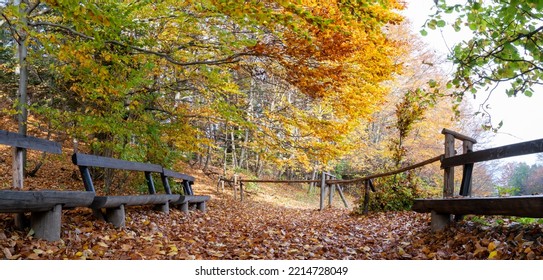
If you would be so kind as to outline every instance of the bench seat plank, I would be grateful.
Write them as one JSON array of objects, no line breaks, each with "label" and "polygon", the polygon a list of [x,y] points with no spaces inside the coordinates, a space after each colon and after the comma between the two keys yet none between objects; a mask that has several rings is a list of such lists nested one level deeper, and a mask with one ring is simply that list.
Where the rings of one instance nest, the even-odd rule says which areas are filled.
[{"label": "bench seat plank", "polygon": [[170,203],[173,205],[175,205],[187,203],[194,203],[205,202],[209,200],[210,200],[210,196],[206,195],[181,195],[179,199]]},{"label": "bench seat plank", "polygon": [[190,203],[194,203],[205,202],[209,200],[210,198],[210,196],[206,195],[195,195],[191,196],[188,196],[189,202]]},{"label": "bench seat plank", "polygon": [[174,194],[151,194],[149,195],[138,195],[116,196],[96,196],[94,200],[90,206],[90,208],[115,208],[121,205],[129,206],[146,205],[155,205],[164,204],[177,201],[179,200],[180,195]]},{"label": "bench seat plank", "polygon": [[539,218],[543,218],[543,195],[536,195],[532,196],[504,197],[461,198],[439,199],[416,199],[411,210],[422,213],[433,212],[440,214],[472,215],[494,215],[513,216]]},{"label": "bench seat plank", "polygon": [[7,213],[39,212],[52,210],[57,205],[62,205],[63,208],[88,207],[92,203],[95,196],[94,193],[83,191],[54,191],[50,190],[30,191],[23,191],[1,190],[0,193],[0,212]]},{"label": "bench seat plank", "polygon": [[[54,191],[50,190],[30,191],[22,191],[0,190],[0,212],[11,213],[20,213],[31,212],[30,222],[30,226],[34,232],[35,237],[51,241],[56,241],[60,239],[61,231],[62,210],[66,208],[84,207],[88,207],[93,201],[95,194],[91,192],[81,191]],[[16,224],[22,225],[27,223],[23,215],[17,218]]]}]

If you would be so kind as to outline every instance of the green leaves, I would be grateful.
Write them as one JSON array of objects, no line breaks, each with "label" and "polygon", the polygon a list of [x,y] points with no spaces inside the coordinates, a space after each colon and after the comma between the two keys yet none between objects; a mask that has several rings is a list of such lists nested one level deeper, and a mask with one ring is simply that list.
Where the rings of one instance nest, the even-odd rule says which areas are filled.
[{"label": "green leaves", "polygon": [[[438,4],[439,9],[428,21],[426,26],[431,29],[443,28],[442,16],[443,12],[457,17],[452,25],[455,31],[459,31],[464,27],[468,27],[473,34],[473,39],[454,45],[450,58],[458,67],[450,84],[455,86],[457,96],[462,96],[466,92],[475,93],[479,90],[486,89],[497,83],[506,83],[508,88],[505,93],[512,95],[519,93],[530,97],[533,92],[532,86],[538,82],[543,73],[543,57],[539,46],[543,45],[543,37],[538,35],[543,28],[539,19],[543,16],[543,4],[539,1],[513,1],[508,3],[497,1],[477,1],[473,0],[462,6],[458,5],[449,5],[442,1]],[[517,11],[531,11],[521,14]]]}]

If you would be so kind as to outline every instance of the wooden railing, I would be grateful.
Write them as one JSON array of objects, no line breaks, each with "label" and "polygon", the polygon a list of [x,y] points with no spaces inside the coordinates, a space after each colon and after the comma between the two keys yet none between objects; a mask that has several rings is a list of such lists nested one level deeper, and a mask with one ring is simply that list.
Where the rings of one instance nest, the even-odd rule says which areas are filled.
[{"label": "wooden railing", "polygon": [[[472,151],[472,147],[475,141],[452,133],[444,130],[446,137],[446,149],[454,151],[453,147],[455,138],[464,141],[464,154],[445,156],[441,162],[441,166],[445,171],[444,194],[442,199],[415,199],[412,209],[417,212],[432,212],[431,227],[433,231],[443,230],[454,220],[460,220],[466,214],[481,215],[496,215],[530,217],[543,217],[543,196],[539,195],[508,197],[471,197],[472,170],[475,163],[501,159],[543,152],[543,139],[535,140],[477,151]],[[453,178],[455,166],[463,166],[463,174],[460,189],[461,198],[453,197]]]},{"label": "wooden railing", "polygon": [[255,179],[240,179],[236,174],[231,180],[220,176],[217,186],[217,191],[219,191],[219,187],[224,188],[224,183],[227,183],[233,187],[234,193],[234,199],[236,199],[238,190],[237,187],[239,183],[239,193],[240,201],[243,201],[244,197],[244,183],[272,183],[283,184],[306,183],[320,183],[319,187],[321,188],[320,193],[320,210],[324,210],[326,198],[328,195],[328,206],[331,207],[334,193],[338,193],[345,207],[348,208],[348,203],[343,192],[343,186],[351,184],[363,184],[365,192],[364,195],[364,213],[368,213],[368,208],[370,196],[370,191],[376,192],[372,180],[377,178],[389,176],[397,174],[424,166],[441,160],[444,156],[440,155],[418,163],[392,171],[366,176],[359,178],[347,180],[343,180],[339,179],[330,173],[326,172],[321,172],[321,179],[317,180],[277,180]]},{"label": "wooden railing", "polygon": [[[335,178],[332,174],[323,172],[320,180],[265,180],[235,179],[231,180],[223,179],[226,182],[236,185],[240,184],[240,199],[243,200],[243,187],[244,183],[278,183],[282,184],[299,183],[320,183],[321,190],[320,201],[320,210],[324,208],[327,192],[330,207],[333,195],[337,190],[343,201],[346,207],[349,207],[343,194],[343,186],[350,184],[364,184],[364,197],[363,212],[367,214],[371,190],[375,193],[375,189],[372,179],[394,175],[431,164],[438,161],[441,161],[441,167],[444,171],[443,194],[444,198],[454,197],[454,175],[456,166],[463,166],[463,175],[459,195],[464,196],[471,196],[471,190],[472,174],[474,163],[517,156],[543,152],[543,139],[536,140],[510,145],[478,151],[473,151],[473,147],[478,141],[473,138],[448,129],[444,129],[440,132],[445,136],[444,147],[444,154],[425,160],[421,162],[392,171],[370,175],[359,178],[348,180],[342,180]],[[462,142],[462,154],[456,155],[455,145],[457,140]]]}]

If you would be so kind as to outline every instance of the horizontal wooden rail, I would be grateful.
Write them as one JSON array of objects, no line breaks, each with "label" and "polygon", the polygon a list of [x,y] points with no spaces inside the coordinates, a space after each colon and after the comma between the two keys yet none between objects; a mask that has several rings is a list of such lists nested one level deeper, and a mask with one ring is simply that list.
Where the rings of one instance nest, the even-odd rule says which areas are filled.
[{"label": "horizontal wooden rail", "polygon": [[[342,184],[340,185],[357,183],[372,179],[394,175],[400,173],[414,169],[433,163],[442,159],[444,155],[440,155],[416,164],[411,165],[400,169],[384,173],[377,174],[354,179],[346,180],[335,179],[331,180],[325,180],[326,184]],[[322,180],[254,180],[240,179],[239,182],[244,183],[248,183],[252,182],[257,183],[282,183],[286,184],[291,183],[318,183]]]},{"label": "horizontal wooden rail", "polygon": [[467,164],[511,157],[543,152],[543,139],[536,140],[530,141],[515,144],[498,147],[464,154],[442,159],[441,168],[445,168],[463,165]]},{"label": "horizontal wooden rail", "polygon": [[59,154],[61,153],[61,144],[44,139],[28,136],[27,136],[16,133],[0,130],[0,144],[7,145],[15,147],[28,149],[37,150],[50,153]]},{"label": "horizontal wooden rail", "polygon": [[445,128],[442,130],[442,134],[449,134],[453,136],[455,138],[459,140],[473,142],[471,143],[476,144],[477,143],[476,139],[472,138],[451,130]]},{"label": "horizontal wooden rail", "polygon": [[440,155],[416,164],[411,165],[403,168],[388,172],[367,176],[360,178],[348,180],[327,180],[326,183],[329,184],[349,184],[361,182],[377,178],[389,176],[397,174],[414,169],[433,163],[442,159],[444,155]]},{"label": "horizontal wooden rail", "polygon": [[284,184],[293,183],[310,183],[314,182],[317,183],[322,181],[320,180],[252,180],[240,179],[239,182],[246,183],[252,183],[250,182],[257,183],[286,183]]}]

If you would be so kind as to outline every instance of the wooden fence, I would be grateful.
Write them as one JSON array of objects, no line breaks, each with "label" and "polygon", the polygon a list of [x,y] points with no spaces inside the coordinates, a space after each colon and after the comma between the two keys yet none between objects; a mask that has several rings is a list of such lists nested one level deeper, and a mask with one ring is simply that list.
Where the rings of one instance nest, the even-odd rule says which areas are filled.
[{"label": "wooden fence", "polygon": [[377,178],[389,176],[397,174],[421,167],[439,161],[443,158],[443,154],[432,158],[412,165],[388,172],[376,174],[354,179],[346,180],[337,179],[337,177],[330,173],[326,172],[321,172],[321,179],[309,180],[277,180],[255,179],[242,179],[237,175],[235,175],[230,179],[220,176],[218,182],[217,187],[217,191],[224,190],[225,183],[231,186],[233,190],[234,197],[236,200],[239,192],[239,200],[243,202],[244,196],[244,184],[249,183],[270,183],[283,184],[306,183],[320,183],[317,187],[320,187],[320,210],[324,210],[325,206],[326,197],[328,197],[328,206],[331,207],[333,199],[333,195],[337,192],[346,208],[350,208],[347,202],[342,188],[346,185],[355,184],[364,184],[364,213],[368,213],[368,208],[370,196],[370,191],[376,192],[372,180]]},{"label": "wooden fence", "polygon": [[[478,151],[473,151],[473,146],[477,143],[476,139],[461,134],[444,128],[441,133],[444,135],[444,154],[434,157],[412,165],[388,172],[370,175],[359,178],[348,180],[342,180],[335,178],[331,173],[323,172],[320,180],[258,180],[240,179],[236,178],[232,180],[222,179],[234,185],[236,195],[236,185],[239,184],[240,188],[240,199],[243,200],[243,187],[244,183],[278,183],[282,184],[299,183],[320,183],[320,211],[324,208],[327,193],[330,207],[334,192],[338,192],[347,208],[348,205],[343,194],[343,186],[351,184],[364,184],[364,199],[363,212],[367,214],[370,196],[370,191],[376,192],[372,179],[394,175],[431,164],[440,160],[444,174],[443,191],[443,198],[449,198],[454,196],[454,181],[455,167],[463,165],[462,178],[459,195],[466,197],[471,196],[471,191],[472,173],[474,164],[480,162],[530,154],[543,152],[543,139],[536,140]],[[462,153],[457,155],[455,145],[457,140],[462,141]]]}]

